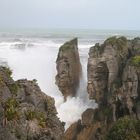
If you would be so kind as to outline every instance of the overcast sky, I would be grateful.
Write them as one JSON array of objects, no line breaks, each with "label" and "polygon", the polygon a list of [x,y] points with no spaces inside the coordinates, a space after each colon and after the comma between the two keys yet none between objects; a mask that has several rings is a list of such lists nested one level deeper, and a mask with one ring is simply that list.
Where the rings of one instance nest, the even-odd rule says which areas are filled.
[{"label": "overcast sky", "polygon": [[4,28],[2,27],[9,28],[31,28],[29,27],[36,28],[81,28],[104,29],[123,29],[140,30],[140,0],[0,0],[0,28]]}]

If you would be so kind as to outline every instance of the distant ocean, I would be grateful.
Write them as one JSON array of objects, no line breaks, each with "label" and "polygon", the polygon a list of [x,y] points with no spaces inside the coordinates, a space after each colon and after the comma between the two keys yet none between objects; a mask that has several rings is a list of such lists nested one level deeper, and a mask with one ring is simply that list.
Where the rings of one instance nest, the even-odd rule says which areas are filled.
[{"label": "distant ocean", "polygon": [[[66,128],[71,124],[81,118],[81,113],[90,107],[94,108],[97,106],[95,102],[88,100],[88,95],[86,91],[87,77],[87,64],[89,48],[96,43],[101,43],[107,38],[113,36],[125,36],[129,39],[136,37],[140,37],[140,31],[133,31],[97,30],[85,30],[71,29],[67,30],[53,29],[46,30],[48,29],[35,29],[37,30],[29,29],[16,30],[6,29],[8,30],[0,29],[0,64],[8,66],[12,69],[13,73],[12,77],[16,80],[22,78],[33,79],[37,79],[39,85],[44,92],[49,95],[55,98],[55,103],[58,113],[58,115],[62,121],[66,122]],[[68,102],[63,103],[63,98],[60,92],[55,84],[56,66],[56,60],[59,48],[62,44],[75,37],[78,37],[79,43],[78,48],[79,46],[79,51],[83,72],[83,76],[81,79],[80,86],[76,97],[71,98],[70,96],[67,101]]]},{"label": "distant ocean", "polygon": [[83,29],[0,29],[0,41],[5,41],[3,40],[11,41],[15,41],[19,39],[24,39],[31,40],[29,39],[40,40],[38,39],[45,40],[50,40],[56,42],[62,42],[74,37],[78,37],[80,42],[83,43],[94,43],[99,42],[104,40],[108,37],[113,36],[125,36],[128,38],[133,38],[139,36],[140,36],[140,31],[126,30],[101,30],[85,29],[81,30]]}]

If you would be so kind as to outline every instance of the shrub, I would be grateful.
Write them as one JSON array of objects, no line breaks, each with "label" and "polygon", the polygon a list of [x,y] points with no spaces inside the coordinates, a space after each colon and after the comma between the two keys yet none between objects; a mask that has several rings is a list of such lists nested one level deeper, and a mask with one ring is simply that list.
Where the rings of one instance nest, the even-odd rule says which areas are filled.
[{"label": "shrub", "polygon": [[124,46],[125,47],[127,43],[127,39],[123,36],[118,38],[115,36],[109,38],[105,41],[105,45],[109,45],[116,46],[119,51],[123,50]]},{"label": "shrub", "polygon": [[26,119],[29,120],[34,120],[32,119],[36,118],[36,112],[34,111],[29,110],[25,112]]},{"label": "shrub", "polygon": [[8,74],[9,78],[12,74],[12,72],[9,67],[2,67],[4,70],[7,76]]},{"label": "shrub", "polygon": [[106,45],[114,45],[116,43],[117,37],[115,36],[108,38],[105,42]]},{"label": "shrub", "polygon": [[138,67],[140,67],[140,56],[135,56],[131,58],[130,63],[132,65]]},{"label": "shrub", "polygon": [[36,85],[37,84],[37,80],[35,79],[33,79],[33,81]]},{"label": "shrub", "polygon": [[46,125],[46,120],[45,116],[43,112],[35,111],[36,110],[31,111],[33,110],[29,110],[25,112],[26,119],[29,120],[37,119],[39,124],[41,127],[45,127]]},{"label": "shrub", "polygon": [[132,119],[128,117],[124,117],[124,118],[119,119],[113,126],[110,130],[107,136],[107,140],[139,140],[140,138],[140,132],[139,134],[140,128],[140,124],[139,120]]},{"label": "shrub", "polygon": [[18,106],[18,102],[13,98],[9,98],[5,103],[6,110],[5,111],[5,117],[6,117],[8,121],[15,119],[18,119],[19,118],[19,114],[16,109]]},{"label": "shrub", "polygon": [[13,95],[17,95],[16,94],[19,88],[17,84],[15,83],[11,84],[10,83],[9,88],[10,90]]},{"label": "shrub", "polygon": [[100,55],[101,54],[104,52],[104,45],[100,45],[99,43],[96,43],[94,47],[94,51],[92,52],[98,51]]}]

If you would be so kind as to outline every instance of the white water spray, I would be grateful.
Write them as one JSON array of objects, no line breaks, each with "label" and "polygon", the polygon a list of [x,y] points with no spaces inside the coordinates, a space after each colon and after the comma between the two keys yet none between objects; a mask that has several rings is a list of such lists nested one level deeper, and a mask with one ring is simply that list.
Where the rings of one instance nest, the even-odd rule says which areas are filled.
[{"label": "white water spray", "polygon": [[0,59],[6,61],[10,67],[13,71],[13,77],[15,80],[23,78],[26,78],[30,80],[34,79],[38,79],[38,83],[41,88],[46,94],[51,96],[55,98],[55,103],[58,113],[58,117],[59,117],[61,121],[66,122],[66,124],[65,128],[67,129],[71,124],[75,122],[79,119],[81,118],[81,114],[88,108],[92,108],[96,107],[95,101],[91,101],[88,99],[88,95],[86,91],[87,78],[86,80],[87,75],[86,71],[88,54],[89,47],[86,45],[79,45],[79,51],[82,65],[83,73],[83,77],[81,78],[80,85],[78,92],[76,97],[68,97],[67,102],[64,103],[63,97],[62,95],[55,84],[56,67],[56,63],[55,63],[57,56],[59,48],[62,44],[57,44],[51,41],[39,41],[35,42],[31,41],[24,41],[25,45],[22,45],[22,49],[15,47],[20,42],[1,42],[0,45]]}]

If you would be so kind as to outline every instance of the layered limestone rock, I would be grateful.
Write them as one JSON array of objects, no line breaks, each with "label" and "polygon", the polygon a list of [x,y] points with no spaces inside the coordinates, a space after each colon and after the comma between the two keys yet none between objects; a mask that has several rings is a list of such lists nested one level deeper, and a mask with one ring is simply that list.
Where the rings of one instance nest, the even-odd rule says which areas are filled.
[{"label": "layered limestone rock", "polygon": [[0,67],[0,140],[62,140],[64,129],[64,128],[62,124],[56,115],[57,113],[54,104],[54,99],[48,96],[41,91],[35,80],[31,81],[24,79],[16,81],[14,81],[11,77],[11,72],[8,68],[2,67]]},{"label": "layered limestone rock", "polygon": [[81,70],[81,65],[79,57],[78,47],[77,38],[76,38],[72,40],[68,42],[67,42],[63,45],[60,47],[58,55],[56,62],[57,63],[57,67],[56,84],[58,85],[59,89],[62,93],[66,101],[66,97],[69,96],[75,96],[76,93],[78,88],[81,74],[82,68]]},{"label": "layered limestone rock", "polygon": [[121,77],[122,71],[128,57],[129,57],[128,44],[126,38],[122,37],[119,38],[114,37],[107,39],[102,45],[98,44],[90,48],[89,54],[88,65],[88,87],[87,87],[90,98],[91,99],[95,99],[100,105],[100,102],[103,103],[107,101],[102,101],[106,98],[103,96],[108,96],[104,94],[111,90],[112,85],[114,82],[119,80],[119,77]]},{"label": "layered limestone rock", "polygon": [[[140,45],[140,39],[136,38],[132,40],[128,40],[124,37],[112,37],[108,39],[102,44],[97,44],[93,47],[91,47],[89,52],[88,67],[88,84],[87,88],[90,98],[91,99],[95,99],[98,104],[98,109],[88,109],[82,114],[82,119],[70,126],[65,133],[64,140],[85,140],[83,139],[90,140],[109,140],[117,140],[117,136],[121,138],[120,134],[123,133],[125,137],[125,132],[123,128],[117,126],[121,122],[123,123],[122,126],[129,125],[125,123],[129,120],[134,124],[129,127],[135,126],[135,121],[131,121],[131,120],[136,120],[140,119],[140,51],[139,53]],[[132,139],[132,136],[136,140],[140,139],[139,130],[131,132],[130,133],[131,136],[126,140]],[[127,134],[129,134],[129,131],[133,129],[134,127],[128,130]],[[129,116],[127,117],[131,119],[126,119],[125,116]],[[122,121],[118,120],[122,117]],[[114,128],[112,126],[115,124]],[[138,123],[138,127],[140,127]]]}]

